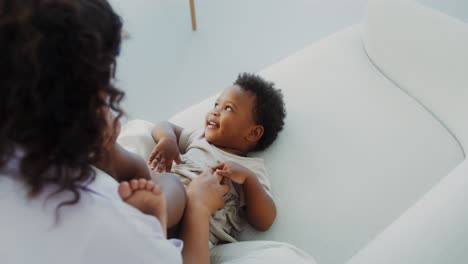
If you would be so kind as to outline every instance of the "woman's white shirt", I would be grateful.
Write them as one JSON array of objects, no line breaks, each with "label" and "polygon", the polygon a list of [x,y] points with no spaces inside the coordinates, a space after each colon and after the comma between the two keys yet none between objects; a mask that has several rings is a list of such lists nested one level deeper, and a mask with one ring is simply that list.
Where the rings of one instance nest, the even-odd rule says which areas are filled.
[{"label": "woman's white shirt", "polygon": [[181,251],[183,246],[181,240],[168,240],[164,237],[162,228],[158,220],[154,217],[143,214],[139,211],[123,202],[117,193],[118,183],[106,173],[96,169],[96,179],[88,185],[88,190],[81,192],[80,202],[74,205],[60,207],[58,223],[56,220],[56,209],[59,204],[72,198],[71,193],[61,193],[57,195],[49,196],[55,189],[49,186],[41,194],[33,199],[28,199],[27,190],[12,170],[6,169],[0,172],[0,249],[1,263],[16,264],[49,263],[101,263],[121,264],[134,263],[182,263]]}]

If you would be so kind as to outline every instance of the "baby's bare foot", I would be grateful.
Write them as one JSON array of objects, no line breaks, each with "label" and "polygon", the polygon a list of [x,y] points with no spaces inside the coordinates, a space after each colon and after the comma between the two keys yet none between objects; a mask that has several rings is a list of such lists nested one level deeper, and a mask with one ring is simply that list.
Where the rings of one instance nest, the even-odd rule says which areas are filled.
[{"label": "baby's bare foot", "polygon": [[165,199],[163,194],[157,185],[144,179],[137,180],[132,180],[129,182],[124,182],[120,183],[118,191],[122,199],[127,203],[133,206],[138,209],[145,214],[152,215],[159,219],[165,233],[166,234],[167,223],[167,219],[166,206]]}]

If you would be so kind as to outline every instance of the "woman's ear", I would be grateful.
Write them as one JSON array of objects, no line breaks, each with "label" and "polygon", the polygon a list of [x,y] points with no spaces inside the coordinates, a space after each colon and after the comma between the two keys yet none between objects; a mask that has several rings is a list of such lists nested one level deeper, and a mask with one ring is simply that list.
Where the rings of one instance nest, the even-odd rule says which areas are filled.
[{"label": "woman's ear", "polygon": [[256,125],[252,127],[247,137],[247,140],[251,142],[258,142],[263,135],[264,133],[264,127],[260,125]]}]

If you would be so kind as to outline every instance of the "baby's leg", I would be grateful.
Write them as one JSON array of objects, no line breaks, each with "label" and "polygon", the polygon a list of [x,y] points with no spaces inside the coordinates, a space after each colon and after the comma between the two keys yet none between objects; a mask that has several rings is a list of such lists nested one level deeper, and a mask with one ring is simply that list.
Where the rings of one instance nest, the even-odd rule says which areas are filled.
[{"label": "baby's leg", "polygon": [[182,183],[175,174],[171,173],[162,173],[153,178],[153,180],[159,187],[163,192],[167,203],[167,210],[168,220],[167,224],[168,228],[176,227],[176,226],[181,220],[183,216],[187,200],[185,189]]},{"label": "baby's leg", "polygon": [[145,214],[152,215],[159,219],[166,236],[167,223],[167,219],[166,202],[165,197],[158,186],[155,185],[155,184],[144,179],[138,180],[132,180],[129,182],[122,182],[119,186],[119,194],[124,201],[140,210]]}]

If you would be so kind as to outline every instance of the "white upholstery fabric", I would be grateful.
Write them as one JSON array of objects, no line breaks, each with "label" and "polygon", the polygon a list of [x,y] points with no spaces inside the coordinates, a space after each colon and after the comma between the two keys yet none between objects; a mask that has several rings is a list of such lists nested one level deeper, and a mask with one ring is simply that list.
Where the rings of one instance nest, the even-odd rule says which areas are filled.
[{"label": "white upholstery fabric", "polygon": [[443,264],[468,263],[467,247],[468,243],[468,230],[466,226],[468,222],[468,160],[466,160],[456,168],[409,210],[390,226],[369,245],[353,258],[348,264],[368,264],[372,263],[385,264],[423,264]]},{"label": "white upholstery fabric", "polygon": [[468,24],[429,8],[408,0],[371,0],[368,5],[368,11],[365,26],[364,42],[367,53],[378,68],[402,89],[424,105],[451,130],[458,139],[466,151],[468,151],[468,124],[467,120],[468,112]]},{"label": "white upholstery fabric", "polygon": [[292,264],[316,264],[316,261],[306,253],[299,249],[291,245],[285,243],[266,241],[254,241],[252,242],[243,242],[221,245],[214,248],[210,251],[211,260],[211,264],[283,264],[287,263]]},{"label": "white upholstery fabric", "polygon": [[[285,129],[270,149],[260,155],[265,158],[278,208],[278,218],[272,229],[264,234],[249,230],[242,235],[243,240],[273,240],[289,242],[311,254],[320,263],[344,263],[399,216],[463,159],[462,151],[448,131],[421,106],[399,89],[376,69],[365,54],[362,44],[360,26],[355,26],[321,41],[261,72],[264,77],[275,82],[284,92],[288,113]],[[211,106],[213,97],[174,117],[172,121],[184,127],[202,127],[204,114]]]},{"label": "white upholstery fabric", "polygon": [[119,144],[129,151],[133,152],[141,156],[145,161],[149,159],[150,154],[155,145],[155,142],[151,135],[151,132],[154,126],[154,124],[150,122],[142,120],[132,120],[123,125],[117,141]]}]

